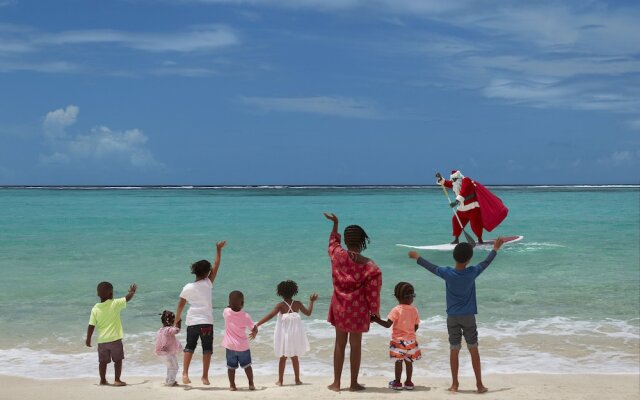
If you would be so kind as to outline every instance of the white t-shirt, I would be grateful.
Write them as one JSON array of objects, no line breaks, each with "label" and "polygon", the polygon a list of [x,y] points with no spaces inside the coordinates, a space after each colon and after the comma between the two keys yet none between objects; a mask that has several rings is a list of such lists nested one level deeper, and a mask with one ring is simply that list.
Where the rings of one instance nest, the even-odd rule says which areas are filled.
[{"label": "white t-shirt", "polygon": [[204,324],[213,324],[212,301],[212,283],[207,277],[198,281],[186,284],[183,288],[180,297],[186,300],[190,305],[186,318],[186,325],[189,326]]}]

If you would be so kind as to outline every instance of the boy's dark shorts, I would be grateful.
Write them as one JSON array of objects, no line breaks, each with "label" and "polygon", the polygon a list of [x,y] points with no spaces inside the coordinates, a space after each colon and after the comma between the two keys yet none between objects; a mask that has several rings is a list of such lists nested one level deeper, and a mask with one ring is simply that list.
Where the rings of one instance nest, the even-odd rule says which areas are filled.
[{"label": "boy's dark shorts", "polygon": [[98,343],[98,350],[99,362],[108,364],[112,361],[116,362],[121,361],[125,358],[124,355],[124,350],[122,340],[116,340],[116,341],[104,343]]},{"label": "boy's dark shorts", "polygon": [[244,369],[251,366],[252,361],[251,358],[250,350],[241,351],[237,351],[226,349],[226,357],[227,365],[228,369],[237,369],[239,366]]},{"label": "boy's dark shorts", "polygon": [[450,350],[460,349],[461,347],[462,336],[464,336],[468,348],[477,347],[478,345],[478,335],[476,322],[474,313],[470,315],[458,316],[447,316],[447,327],[449,336]]},{"label": "boy's dark shorts", "polygon": [[203,351],[203,354],[212,354],[213,334],[213,324],[201,324],[199,325],[193,325],[187,327],[187,342],[183,352],[194,353],[197,346],[198,339],[200,339]]}]

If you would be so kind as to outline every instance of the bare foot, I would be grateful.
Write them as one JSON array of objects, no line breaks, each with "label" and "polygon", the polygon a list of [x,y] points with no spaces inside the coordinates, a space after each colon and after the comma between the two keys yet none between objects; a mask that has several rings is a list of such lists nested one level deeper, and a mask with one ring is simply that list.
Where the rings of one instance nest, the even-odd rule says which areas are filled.
[{"label": "bare foot", "polygon": [[188,376],[189,375],[184,375],[183,374],[182,379],[183,384],[190,384],[191,382],[191,381]]},{"label": "bare foot", "polygon": [[277,381],[276,380],[275,385],[279,386],[283,386],[283,382],[281,381]]},{"label": "bare foot", "polygon": [[121,380],[117,380],[115,381],[114,382],[114,386],[120,387],[121,386],[126,386],[126,382],[120,381]]},{"label": "bare foot", "polygon": [[210,383],[208,377],[202,377],[201,380],[203,385],[210,385]]},{"label": "bare foot", "polygon": [[297,385],[302,385],[303,383],[302,381],[298,380],[296,380],[295,383]]},{"label": "bare foot", "polygon": [[250,384],[249,386],[249,390],[254,390],[256,389],[254,385],[255,384]]},{"label": "bare foot", "polygon": [[458,390],[459,384],[452,384],[448,390],[448,391],[453,392],[457,392]]},{"label": "bare foot", "polygon": [[361,391],[367,389],[364,386],[357,383],[354,385],[350,386],[349,391]]},{"label": "bare foot", "polygon": [[478,385],[477,387],[477,391],[476,392],[480,394],[483,393],[487,392],[488,390],[488,388],[487,388],[482,385]]},{"label": "bare foot", "polygon": [[237,391],[237,389],[235,385],[231,385],[229,389],[231,391]]},{"label": "bare foot", "polygon": [[109,385],[109,382],[105,380],[104,381],[100,381],[99,385]]},{"label": "bare foot", "polygon": [[338,382],[338,384],[334,383],[333,383],[327,387],[328,389],[333,391],[336,392],[340,392],[340,386]]},{"label": "bare foot", "polygon": [[177,382],[174,382],[170,384],[165,384],[165,386],[171,387],[175,387],[180,386]]}]

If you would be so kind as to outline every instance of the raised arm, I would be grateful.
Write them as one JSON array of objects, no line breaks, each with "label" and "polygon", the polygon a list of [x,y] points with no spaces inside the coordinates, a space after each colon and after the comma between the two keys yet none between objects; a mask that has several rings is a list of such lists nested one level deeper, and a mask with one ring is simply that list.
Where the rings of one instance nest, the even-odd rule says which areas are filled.
[{"label": "raised arm", "polygon": [[181,315],[186,304],[186,299],[182,298],[180,298],[178,303],[177,308],[175,315],[174,326],[179,328],[180,326],[181,319]]},{"label": "raised arm", "polygon": [[479,267],[481,267],[481,270],[485,270],[491,263],[497,254],[497,251],[501,248],[504,243],[504,238],[500,237],[494,242],[493,249],[485,259],[485,260],[478,264]]},{"label": "raised arm", "polygon": [[220,264],[222,248],[226,245],[226,241],[216,242],[216,255],[213,266],[210,272],[208,278],[212,283],[215,279],[217,275]]},{"label": "raised arm", "polygon": [[314,293],[310,296],[309,300],[309,304],[308,308],[305,308],[303,304],[300,301],[300,310],[304,315],[309,316],[312,314],[313,309],[315,301],[318,299],[318,294]]},{"label": "raised arm", "polygon": [[338,228],[339,222],[338,218],[335,214],[331,213],[326,213],[325,211],[324,215],[327,219],[333,222],[332,232],[331,233],[333,234],[338,233]]},{"label": "raised arm", "polygon": [[273,317],[277,315],[279,311],[279,307],[280,303],[278,303],[272,310],[259,321],[257,322],[255,326],[258,327],[272,319]]},{"label": "raised arm", "polygon": [[128,302],[133,298],[135,294],[137,289],[137,286],[134,282],[130,287],[128,292],[126,296],[125,297],[126,301]]},{"label": "raised arm", "polygon": [[418,264],[432,273],[436,275],[438,275],[437,271],[438,267],[437,265],[431,263],[425,259],[424,259],[415,251],[410,251],[408,254],[409,258],[416,260]]}]

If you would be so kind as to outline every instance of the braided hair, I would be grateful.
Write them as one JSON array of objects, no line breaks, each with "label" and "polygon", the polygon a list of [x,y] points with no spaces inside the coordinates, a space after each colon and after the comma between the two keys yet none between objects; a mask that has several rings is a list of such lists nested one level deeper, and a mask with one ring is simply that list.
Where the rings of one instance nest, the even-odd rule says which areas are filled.
[{"label": "braided hair", "polygon": [[165,326],[172,326],[175,319],[175,314],[172,312],[168,310],[164,310],[161,315],[161,321],[164,327]]},{"label": "braided hair", "polygon": [[414,293],[414,289],[413,285],[407,282],[400,282],[398,283],[397,283],[394,289],[394,296],[401,302],[409,296],[413,295]]},{"label": "braided hair", "polygon": [[370,243],[370,240],[363,228],[358,225],[350,225],[345,228],[344,233],[344,238],[345,244],[349,247],[357,248],[356,249],[361,252],[367,248],[367,244]]}]

